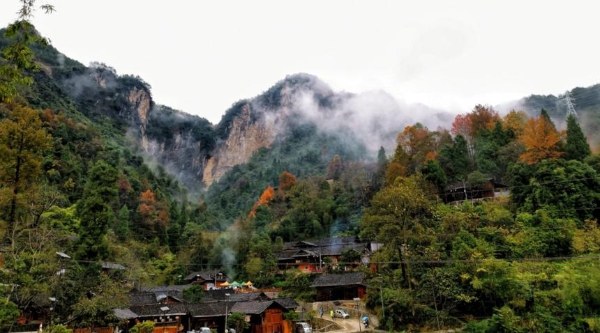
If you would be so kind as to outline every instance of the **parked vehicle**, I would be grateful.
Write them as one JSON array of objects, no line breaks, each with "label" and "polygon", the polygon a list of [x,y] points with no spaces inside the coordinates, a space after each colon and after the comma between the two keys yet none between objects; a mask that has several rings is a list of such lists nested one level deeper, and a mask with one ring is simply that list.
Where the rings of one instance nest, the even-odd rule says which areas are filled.
[{"label": "parked vehicle", "polygon": [[350,316],[346,311],[341,309],[338,309],[334,311],[334,316],[340,318],[346,319],[350,317]]},{"label": "parked vehicle", "polygon": [[308,323],[304,322],[297,322],[296,325],[296,333],[312,333],[312,329],[311,327]]}]

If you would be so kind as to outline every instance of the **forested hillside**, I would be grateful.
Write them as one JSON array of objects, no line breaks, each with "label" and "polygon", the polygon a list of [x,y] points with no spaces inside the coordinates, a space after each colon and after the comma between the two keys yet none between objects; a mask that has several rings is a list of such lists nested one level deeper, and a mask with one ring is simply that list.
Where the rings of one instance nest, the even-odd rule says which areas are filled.
[{"label": "forested hillside", "polygon": [[[126,292],[139,286],[178,283],[191,271],[209,268],[224,269],[231,278],[255,281],[256,286],[280,286],[289,294],[312,300],[309,286],[312,276],[278,270],[276,255],[284,241],[307,240],[345,235],[383,244],[362,270],[368,275],[367,307],[379,316],[380,328],[388,331],[464,328],[464,332],[599,332],[600,286],[600,232],[597,221],[600,214],[600,156],[591,149],[589,137],[598,114],[598,86],[574,89],[572,93],[579,101],[578,118],[552,107],[553,97],[529,97],[525,109],[502,114],[483,104],[456,116],[450,125],[430,129],[424,123],[402,124],[403,116],[389,120],[357,118],[372,111],[349,94],[336,94],[315,77],[306,74],[289,76],[256,98],[235,102],[218,125],[153,102],[150,85],[135,75],[118,75],[116,70],[100,62],[85,66],[49,47],[34,43],[40,37],[26,19],[4,30],[0,94],[0,301],[0,329],[13,327],[21,313],[48,307],[48,297],[55,299],[52,312],[54,323],[73,322],[82,327],[100,326],[118,322],[111,310],[123,306]],[[247,132],[260,136],[247,161],[232,165],[225,163],[209,176],[224,172],[204,191],[200,191],[205,170],[218,153],[223,164],[227,144],[254,139]],[[388,151],[380,144],[396,127],[395,144]],[[335,266],[324,263],[326,272],[343,270],[346,262]],[[120,263],[127,269],[111,271],[107,263]],[[341,120],[354,117],[360,127]],[[345,258],[359,266],[360,258]],[[231,142],[233,133],[243,139]]]},{"label": "forested hillside", "polygon": [[[596,149],[600,144],[600,136],[597,134],[600,133],[600,83],[589,87],[577,87],[568,92],[570,101],[578,115],[582,129],[590,141],[591,146]],[[540,109],[544,108],[555,122],[562,127],[564,127],[568,108],[565,94],[561,94],[557,96],[551,95],[546,96],[534,95],[524,98],[518,102],[519,108],[525,111],[530,115],[536,114]]]}]

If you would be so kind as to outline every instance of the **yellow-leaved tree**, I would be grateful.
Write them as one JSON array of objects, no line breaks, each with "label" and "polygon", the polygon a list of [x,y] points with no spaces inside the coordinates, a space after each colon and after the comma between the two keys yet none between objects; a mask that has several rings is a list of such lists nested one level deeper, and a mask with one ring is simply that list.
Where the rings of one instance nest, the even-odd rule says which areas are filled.
[{"label": "yellow-leaved tree", "polygon": [[561,146],[561,136],[548,116],[545,110],[542,110],[542,114],[538,117],[529,119],[524,126],[522,135],[519,137],[519,141],[525,146],[525,152],[519,156],[520,161],[530,165],[536,164],[545,159],[556,159],[562,155]]}]

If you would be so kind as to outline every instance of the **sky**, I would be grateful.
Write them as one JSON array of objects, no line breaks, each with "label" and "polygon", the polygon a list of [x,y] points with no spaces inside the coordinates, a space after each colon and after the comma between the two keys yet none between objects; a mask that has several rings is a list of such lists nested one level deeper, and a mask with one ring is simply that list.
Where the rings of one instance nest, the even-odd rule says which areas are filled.
[{"label": "sky", "polygon": [[[155,102],[218,122],[226,110],[236,101],[258,95],[289,74],[306,73],[316,75],[335,90],[357,93],[382,90],[407,103],[420,103],[453,112],[470,112],[477,103],[494,105],[534,94],[559,94],[576,87],[586,87],[600,82],[600,49],[597,36],[600,1],[511,1],[463,1],[459,0],[403,1],[304,0],[300,1],[271,0],[235,1],[174,0],[166,1],[125,0],[48,0],[57,10],[49,16],[38,10],[32,20],[37,29],[62,53],[86,65],[93,61],[102,62],[116,69],[118,73],[138,75],[151,85]],[[4,27],[16,19],[20,0],[0,0],[0,22]],[[49,2],[37,0],[38,5]]]}]

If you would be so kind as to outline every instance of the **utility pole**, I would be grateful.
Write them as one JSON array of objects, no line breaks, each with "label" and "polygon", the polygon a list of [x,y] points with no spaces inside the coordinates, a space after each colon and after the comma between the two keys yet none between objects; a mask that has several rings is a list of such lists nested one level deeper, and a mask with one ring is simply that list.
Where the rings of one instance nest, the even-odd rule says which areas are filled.
[{"label": "utility pole", "polygon": [[571,115],[573,115],[576,119],[577,117],[577,113],[575,109],[574,99],[571,95],[569,91],[566,91],[564,95],[563,99],[565,102],[567,110],[567,117]]},{"label": "utility pole", "polygon": [[225,319],[225,333],[228,333],[228,302],[230,294],[228,293],[225,294],[226,298],[226,302]]},{"label": "utility pole", "polygon": [[361,321],[360,304],[360,299],[361,298],[357,297],[352,299],[355,301],[356,301],[357,310],[358,324],[359,328],[359,332],[362,332]]}]

